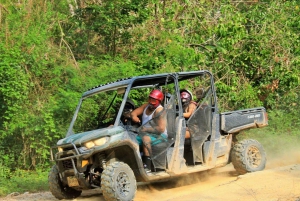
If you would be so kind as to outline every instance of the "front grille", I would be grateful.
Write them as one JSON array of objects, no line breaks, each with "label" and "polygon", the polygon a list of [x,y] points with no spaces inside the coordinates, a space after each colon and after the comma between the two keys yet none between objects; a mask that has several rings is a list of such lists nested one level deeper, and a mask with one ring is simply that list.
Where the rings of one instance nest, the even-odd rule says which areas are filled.
[{"label": "front grille", "polygon": [[[62,163],[64,169],[66,170],[73,169],[73,167],[71,159],[67,159],[69,160],[63,160]],[[77,160],[76,158],[75,158],[73,159],[76,166]]]},{"label": "front grille", "polygon": [[72,146],[70,147],[65,147],[64,146],[63,151],[65,151],[73,150],[75,148]]}]

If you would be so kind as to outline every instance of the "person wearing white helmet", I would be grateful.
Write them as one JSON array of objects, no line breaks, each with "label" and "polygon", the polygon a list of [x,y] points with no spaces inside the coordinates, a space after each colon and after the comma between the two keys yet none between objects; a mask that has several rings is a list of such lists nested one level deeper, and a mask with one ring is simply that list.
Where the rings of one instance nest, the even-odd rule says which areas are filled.
[{"label": "person wearing white helmet", "polygon": [[[197,103],[193,101],[193,97],[191,92],[189,90],[183,89],[181,90],[180,91],[180,96],[182,104],[183,110],[183,115],[186,120],[188,120],[193,113],[197,107]],[[186,131],[185,138],[190,138],[190,133],[188,128],[187,126]]]}]

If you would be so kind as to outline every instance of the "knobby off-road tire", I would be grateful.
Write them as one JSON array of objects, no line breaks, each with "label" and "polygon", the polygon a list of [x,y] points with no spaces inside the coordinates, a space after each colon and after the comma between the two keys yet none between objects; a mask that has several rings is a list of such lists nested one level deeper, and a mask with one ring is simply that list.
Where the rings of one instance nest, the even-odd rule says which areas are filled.
[{"label": "knobby off-road tire", "polygon": [[248,172],[252,172],[259,171],[263,170],[265,168],[266,160],[266,154],[262,146],[258,141],[251,139],[245,139],[247,140],[243,140],[240,142],[236,143],[231,151],[231,160],[234,167],[239,174],[244,174]]},{"label": "knobby off-road tire", "polygon": [[122,162],[114,162],[110,164],[109,164],[102,173],[101,178],[101,186],[103,195],[106,201],[114,201],[118,200],[125,201],[130,201],[134,199],[136,192],[137,187],[136,184],[136,180],[133,172],[130,167],[126,164]]},{"label": "knobby off-road tire", "polygon": [[63,185],[60,179],[58,170],[56,165],[54,165],[51,169],[48,176],[48,182],[50,191],[54,197],[55,197],[60,200],[63,199],[72,199],[77,197],[80,196],[82,191],[78,191],[74,189],[67,186],[63,186]]}]

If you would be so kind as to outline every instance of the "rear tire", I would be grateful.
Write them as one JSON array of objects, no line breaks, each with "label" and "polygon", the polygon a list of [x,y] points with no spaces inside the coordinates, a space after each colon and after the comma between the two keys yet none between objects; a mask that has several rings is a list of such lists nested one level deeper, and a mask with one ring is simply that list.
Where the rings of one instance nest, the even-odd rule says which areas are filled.
[{"label": "rear tire", "polygon": [[252,172],[259,171],[263,170],[265,168],[266,160],[266,154],[262,146],[258,141],[251,139],[246,139],[236,143],[232,149],[231,152],[231,160],[234,167],[239,174],[244,174],[248,172]]},{"label": "rear tire", "polygon": [[109,164],[102,173],[101,178],[101,186],[103,195],[106,201],[113,201],[117,200],[126,201],[130,201],[134,199],[136,191],[137,186],[136,185],[136,180],[133,172],[130,167],[126,164],[122,162],[114,162],[110,164]]},{"label": "rear tire", "polygon": [[51,169],[49,174],[48,177],[48,182],[50,191],[54,197],[55,197],[60,200],[63,199],[72,199],[80,196],[82,191],[78,191],[68,186],[63,186],[63,185],[60,179],[58,169],[56,165],[54,165]]}]

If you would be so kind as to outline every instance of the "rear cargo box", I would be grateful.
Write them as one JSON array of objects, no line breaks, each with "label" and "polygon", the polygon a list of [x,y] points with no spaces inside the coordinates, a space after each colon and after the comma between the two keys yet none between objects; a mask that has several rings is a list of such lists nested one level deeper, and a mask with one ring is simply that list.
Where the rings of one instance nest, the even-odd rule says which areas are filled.
[{"label": "rear cargo box", "polygon": [[226,133],[236,133],[242,130],[248,129],[251,128],[263,127],[268,125],[268,120],[266,111],[264,107],[260,107],[258,108],[254,108],[235,111],[229,112],[221,113],[221,130],[225,132]]}]

